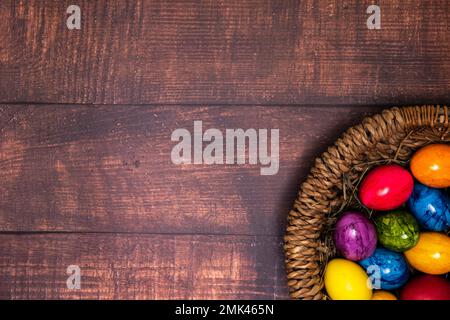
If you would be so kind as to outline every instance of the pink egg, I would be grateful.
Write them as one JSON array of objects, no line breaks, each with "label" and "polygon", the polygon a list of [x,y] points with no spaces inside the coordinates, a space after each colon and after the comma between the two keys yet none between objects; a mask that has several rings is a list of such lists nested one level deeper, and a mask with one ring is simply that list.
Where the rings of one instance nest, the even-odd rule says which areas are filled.
[{"label": "pink egg", "polygon": [[399,207],[407,201],[413,190],[414,184],[412,176],[407,170],[400,166],[395,164],[391,164],[389,165],[384,165],[374,168],[366,175],[361,183],[359,190],[359,199],[366,207],[374,210],[383,211],[391,210]]}]

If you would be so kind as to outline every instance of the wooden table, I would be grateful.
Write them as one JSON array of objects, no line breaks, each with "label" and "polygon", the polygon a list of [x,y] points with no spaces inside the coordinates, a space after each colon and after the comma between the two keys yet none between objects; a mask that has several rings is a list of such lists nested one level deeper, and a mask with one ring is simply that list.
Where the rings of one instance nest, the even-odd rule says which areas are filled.
[{"label": "wooden table", "polygon": [[[374,1],[260,1],[184,1],[129,0],[23,1],[5,0],[0,2],[0,299],[199,299],[283,299],[288,297],[282,246],[286,215],[311,164],[347,127],[357,123],[366,115],[392,105],[447,103],[450,99],[450,1],[376,1],[381,8],[382,30],[368,30],[366,8]],[[202,120],[204,128],[278,128],[280,132],[280,168],[277,175],[263,176],[255,165],[173,165],[170,156],[172,147],[171,134],[176,128],[192,129],[195,120]],[[81,8],[81,30],[66,28],[67,7],[75,3]],[[69,265],[79,265],[81,272],[81,289],[68,289],[66,282]]]}]

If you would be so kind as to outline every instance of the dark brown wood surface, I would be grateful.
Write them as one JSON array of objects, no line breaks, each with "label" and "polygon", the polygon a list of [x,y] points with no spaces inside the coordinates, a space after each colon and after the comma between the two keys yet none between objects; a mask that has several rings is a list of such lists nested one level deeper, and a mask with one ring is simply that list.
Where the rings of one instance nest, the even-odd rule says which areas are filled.
[{"label": "dark brown wood surface", "polygon": [[76,0],[82,11],[82,29],[70,31],[66,27],[66,8],[75,1],[43,0],[28,1],[4,0],[0,3],[0,102],[164,104],[168,103],[279,104],[379,104],[448,101],[450,80],[449,1],[385,0],[376,2],[382,7],[382,30],[369,31],[366,26],[366,9],[374,1],[280,0],[222,0],[188,1],[142,0],[136,1],[112,0]]},{"label": "dark brown wood surface", "polygon": [[[0,106],[0,111],[13,117],[1,128],[2,139],[0,143],[0,176],[2,195],[0,199],[0,231],[59,231],[177,233],[253,235],[267,235],[278,236],[282,235],[286,214],[297,193],[297,189],[315,157],[325,150],[345,128],[358,122],[366,112],[377,110],[372,108],[268,107],[191,107],[103,106],[99,107],[75,106]],[[171,161],[171,149],[177,142],[171,142],[171,132],[178,128],[186,128],[192,132],[194,120],[202,119],[204,129],[215,128],[222,130],[226,128],[278,128],[280,132],[280,170],[276,176],[260,176],[260,165],[174,165]]]},{"label": "dark brown wood surface", "polygon": [[[264,236],[153,235],[93,234],[37,234],[32,235],[0,235],[0,279],[1,283],[0,299],[183,299],[279,299],[287,297],[282,259],[282,242],[276,237]],[[67,277],[66,268],[71,265],[78,265],[81,269],[81,290],[68,290],[66,284]]]},{"label": "dark brown wood surface", "polygon": [[[97,299],[197,299],[287,299],[282,243],[286,215],[312,163],[346,128],[361,121],[365,115],[381,111],[383,105],[417,103],[448,103],[450,87],[449,1],[379,1],[382,12],[382,30],[366,30],[366,8],[372,1],[121,1],[117,0],[37,1],[0,0],[0,299]],[[194,120],[202,120],[204,129],[280,129],[280,171],[275,176],[261,176],[257,165],[173,165],[170,159],[172,131],[180,127],[192,130]],[[67,5],[78,4],[82,11],[82,29],[70,31],[65,27]],[[66,289],[66,267],[79,264],[82,272],[81,290]]]},{"label": "dark brown wood surface", "polygon": [[[381,109],[376,107],[342,108],[318,107],[233,107],[125,106],[0,105],[0,194],[0,298],[266,298],[287,298],[282,248],[282,239],[287,213],[312,162],[345,128],[358,122],[367,114]],[[174,142],[170,141],[171,132],[178,127],[192,130],[193,120],[202,119],[205,128],[280,128],[280,172],[273,176],[260,176],[259,166],[199,165],[177,166],[171,163],[170,154]],[[72,264],[79,265],[82,271],[82,289],[73,291],[66,288],[66,267]]]}]

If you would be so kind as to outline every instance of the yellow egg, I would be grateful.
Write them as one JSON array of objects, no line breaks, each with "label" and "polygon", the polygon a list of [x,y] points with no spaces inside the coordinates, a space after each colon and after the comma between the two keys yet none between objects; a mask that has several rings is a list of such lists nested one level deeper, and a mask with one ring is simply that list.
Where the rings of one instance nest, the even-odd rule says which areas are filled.
[{"label": "yellow egg", "polygon": [[370,300],[372,296],[372,288],[368,276],[365,272],[364,269],[354,262],[343,259],[333,259],[327,264],[325,272],[325,287],[330,298],[334,300]]},{"label": "yellow egg", "polygon": [[410,166],[412,172],[416,179],[420,181],[421,183],[434,188],[443,188],[450,187],[450,145],[442,144],[433,144],[424,147],[417,151],[412,158]]},{"label": "yellow egg", "polygon": [[450,272],[450,238],[444,234],[436,232],[422,232],[419,236],[419,240],[416,246],[404,252],[407,259],[411,266],[420,271],[428,274],[437,275],[444,274]]},{"label": "yellow egg", "polygon": [[389,292],[381,290],[378,290],[373,293],[371,301],[372,300],[397,300],[396,296],[393,294]]}]

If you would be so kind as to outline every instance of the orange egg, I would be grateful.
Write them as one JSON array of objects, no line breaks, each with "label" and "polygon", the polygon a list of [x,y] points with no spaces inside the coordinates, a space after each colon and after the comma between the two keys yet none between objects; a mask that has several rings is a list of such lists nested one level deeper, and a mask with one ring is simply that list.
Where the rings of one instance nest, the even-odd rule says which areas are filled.
[{"label": "orange egg", "polygon": [[450,238],[444,234],[436,232],[422,232],[419,236],[419,240],[416,246],[404,252],[407,259],[411,266],[420,271],[429,274],[436,275],[445,274],[450,272]]},{"label": "orange egg", "polygon": [[445,188],[450,187],[450,145],[442,144],[432,144],[419,149],[412,158],[410,167],[412,172],[416,179],[420,181],[421,183],[434,188]]},{"label": "orange egg", "polygon": [[375,291],[372,296],[372,299],[370,300],[397,300],[396,296],[393,294],[389,292],[381,290],[377,291]]}]

